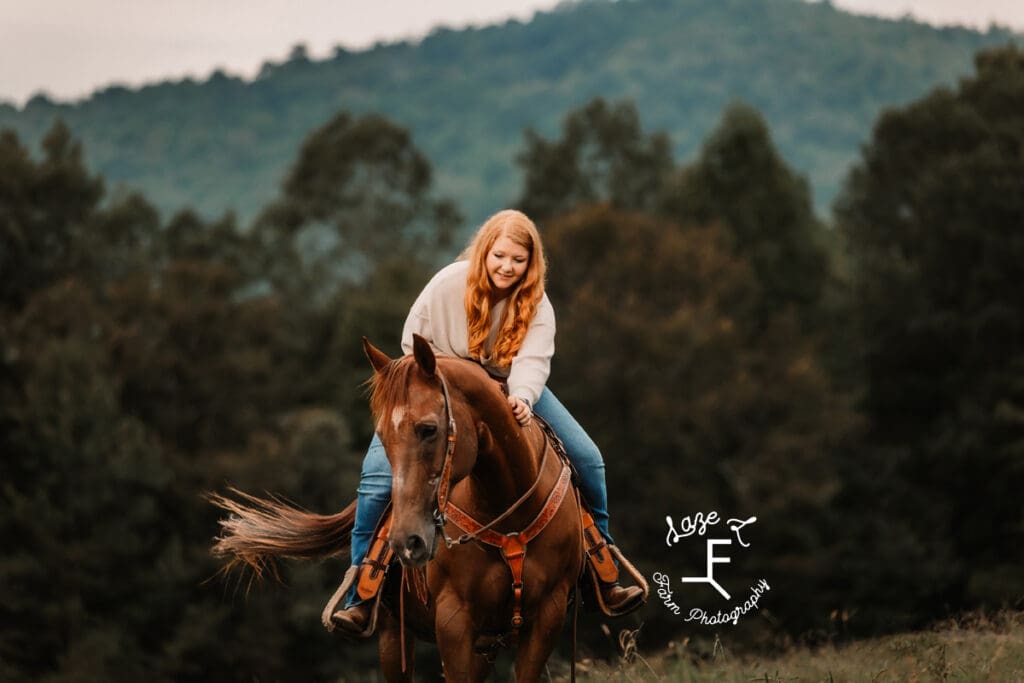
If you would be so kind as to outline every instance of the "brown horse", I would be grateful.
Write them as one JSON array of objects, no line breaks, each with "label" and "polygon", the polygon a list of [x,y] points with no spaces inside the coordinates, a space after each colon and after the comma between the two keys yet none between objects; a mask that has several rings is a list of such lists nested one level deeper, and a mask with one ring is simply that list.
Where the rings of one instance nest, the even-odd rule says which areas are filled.
[{"label": "brown horse", "polygon": [[[412,680],[412,668],[405,661],[414,637],[436,640],[447,680],[481,681],[490,673],[492,659],[485,650],[496,642],[514,644],[516,681],[537,681],[554,647],[566,615],[569,595],[581,573],[583,553],[580,510],[574,495],[556,495],[565,476],[560,458],[549,455],[552,447],[536,422],[522,428],[515,420],[499,385],[474,363],[444,356],[435,357],[428,342],[417,336],[413,354],[393,361],[364,340],[364,348],[373,366],[371,408],[393,472],[393,512],[388,541],[406,570],[425,571],[426,595],[403,580],[399,605],[381,610],[379,646],[382,666],[387,680]],[[233,512],[214,551],[262,570],[267,556],[309,557],[338,552],[349,539],[354,505],[332,517],[313,515],[273,502],[248,498],[256,507],[214,496],[214,502]],[[466,528],[467,517],[485,524],[498,520],[492,529]],[[450,535],[466,541],[479,535],[480,540],[450,544]],[[506,540],[503,550],[490,544],[496,537]],[[513,573],[519,573],[518,590],[514,590]]]}]

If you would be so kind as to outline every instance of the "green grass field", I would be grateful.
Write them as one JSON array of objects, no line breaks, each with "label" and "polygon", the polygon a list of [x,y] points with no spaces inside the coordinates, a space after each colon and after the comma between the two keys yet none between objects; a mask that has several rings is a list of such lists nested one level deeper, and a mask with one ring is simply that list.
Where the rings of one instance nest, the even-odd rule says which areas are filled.
[{"label": "green grass field", "polygon": [[698,656],[686,642],[655,656],[643,656],[628,647],[617,665],[610,666],[583,660],[577,670],[578,679],[586,681],[678,681],[690,683],[803,682],[825,682],[868,681],[875,682],[980,681],[1005,682],[1024,681],[1024,612],[1002,612],[992,615],[976,614],[964,619],[943,623],[931,630],[908,633],[815,648],[795,648],[783,654],[761,658],[736,655],[717,644],[710,655]]}]

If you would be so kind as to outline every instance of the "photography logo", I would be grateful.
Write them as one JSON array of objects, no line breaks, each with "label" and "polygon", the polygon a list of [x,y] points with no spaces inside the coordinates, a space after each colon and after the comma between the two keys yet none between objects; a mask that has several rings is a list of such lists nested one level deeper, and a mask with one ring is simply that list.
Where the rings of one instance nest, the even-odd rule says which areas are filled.
[{"label": "photography logo", "polygon": [[[712,529],[722,521],[716,510],[706,514],[702,512],[680,518],[678,528],[670,515],[665,517],[668,527],[665,544],[671,548],[694,536],[705,541],[705,572],[703,576],[679,576],[679,584],[706,585],[718,593],[729,605],[713,614],[704,608],[692,607],[683,619],[706,625],[737,624],[740,618],[757,609],[762,595],[770,590],[769,584],[763,578],[749,588],[749,596],[741,603],[732,603],[733,597],[727,588],[715,575],[716,565],[732,564],[732,555],[745,552],[752,545],[744,540],[743,529],[757,522],[757,518],[752,516],[745,519],[731,518],[725,521],[726,528],[720,530]],[[675,602],[672,591],[673,579],[668,574],[658,571],[651,576],[658,587],[658,595],[668,610],[674,614],[681,615],[684,609]],[[725,536],[715,536],[715,531]]]}]

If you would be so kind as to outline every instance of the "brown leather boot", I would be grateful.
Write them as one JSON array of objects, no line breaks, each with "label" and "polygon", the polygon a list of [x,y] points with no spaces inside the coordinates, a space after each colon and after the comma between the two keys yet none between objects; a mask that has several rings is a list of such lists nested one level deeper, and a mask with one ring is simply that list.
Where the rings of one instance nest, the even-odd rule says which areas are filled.
[{"label": "brown leather boot", "polygon": [[610,611],[617,614],[626,614],[642,605],[643,591],[639,586],[622,587],[618,582],[606,583],[600,582],[601,598],[606,608]]},{"label": "brown leather boot", "polygon": [[331,622],[345,634],[353,636],[362,636],[366,630],[370,620],[372,608],[372,601],[367,601],[336,612],[331,616]]}]

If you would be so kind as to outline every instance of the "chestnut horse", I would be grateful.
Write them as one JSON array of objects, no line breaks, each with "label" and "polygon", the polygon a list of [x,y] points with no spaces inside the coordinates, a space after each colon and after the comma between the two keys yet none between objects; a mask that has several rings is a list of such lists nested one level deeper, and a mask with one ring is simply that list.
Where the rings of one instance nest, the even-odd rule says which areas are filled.
[{"label": "chestnut horse", "polygon": [[[564,476],[563,465],[535,420],[524,428],[517,423],[498,384],[476,363],[434,354],[428,342],[416,336],[413,355],[392,360],[364,339],[364,348],[373,367],[371,409],[392,469],[392,519],[388,538],[405,571],[425,572],[426,595],[411,582],[402,581],[400,603],[381,610],[379,641],[382,668],[387,680],[412,680],[411,662],[405,661],[414,637],[436,641],[447,681],[480,681],[490,673],[492,657],[487,656],[486,648],[496,642],[514,645],[516,681],[537,681],[555,645],[566,616],[570,593],[580,575],[584,556],[580,512],[575,495],[554,496]],[[312,515],[278,503],[247,497],[254,507],[214,496],[214,502],[235,514],[222,522],[225,531],[214,550],[261,570],[268,556],[310,557],[336,553],[349,541],[354,505],[331,517]],[[501,535],[517,543],[517,532],[530,539],[515,552],[482,542]],[[522,587],[514,593],[512,564],[518,560]],[[466,515],[493,529],[466,529]],[[445,518],[459,511],[460,526]]]}]

